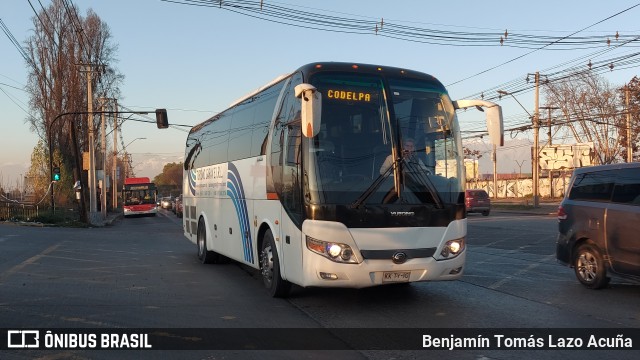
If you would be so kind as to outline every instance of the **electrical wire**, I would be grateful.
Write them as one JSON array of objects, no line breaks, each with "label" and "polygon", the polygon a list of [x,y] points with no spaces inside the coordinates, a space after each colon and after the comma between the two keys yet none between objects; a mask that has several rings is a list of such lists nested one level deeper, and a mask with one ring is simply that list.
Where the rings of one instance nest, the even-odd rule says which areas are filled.
[{"label": "electrical wire", "polygon": [[290,26],[330,32],[346,33],[366,35],[376,35],[401,40],[447,46],[499,46],[530,49],[536,51],[543,49],[563,50],[586,49],[605,45],[615,41],[623,41],[633,36],[628,34],[610,33],[588,36],[574,36],[583,31],[632,9],[640,4],[628,8],[582,29],[565,36],[555,36],[503,31],[488,31],[476,32],[443,30],[441,24],[436,28],[408,25],[392,20],[376,19],[360,16],[358,18],[348,17],[341,13],[311,8],[320,12],[306,11],[300,6],[283,6],[276,2],[237,0],[161,0],[170,3],[202,7],[217,8],[269,22]]}]

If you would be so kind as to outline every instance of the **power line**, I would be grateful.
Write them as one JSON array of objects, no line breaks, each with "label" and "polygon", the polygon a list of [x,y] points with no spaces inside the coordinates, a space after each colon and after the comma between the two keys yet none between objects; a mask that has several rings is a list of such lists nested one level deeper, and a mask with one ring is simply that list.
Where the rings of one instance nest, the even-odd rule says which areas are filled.
[{"label": "power line", "polygon": [[301,10],[306,7],[294,6],[282,6],[275,2],[260,2],[244,0],[162,0],[166,2],[192,6],[217,8],[277,24],[330,32],[348,33],[364,35],[375,35],[408,41],[447,46],[491,46],[498,47],[502,46],[538,50],[543,49],[566,50],[580,48],[585,49],[608,44],[612,39],[620,41],[632,37],[632,35],[604,33],[600,35],[575,37],[574,35],[633,8],[622,11],[583,29],[565,36],[543,36],[539,35],[504,31],[490,31],[476,32],[443,30],[441,24],[436,28],[428,28],[411,25],[406,25],[393,20],[386,20],[382,17],[376,19],[369,17],[352,18],[344,16],[348,14],[310,8],[305,9],[319,10],[320,12]]},{"label": "power line", "polygon": [[446,86],[450,86],[472,78],[490,71],[507,64],[515,61],[531,54],[540,50],[544,49],[572,36],[601,23],[628,11],[640,5],[639,3],[628,8],[606,18],[596,22],[584,28],[574,32],[562,38],[551,42],[536,49],[511,59],[498,65],[492,67],[465,78],[452,83]]},{"label": "power line", "polygon": [[[55,40],[53,36],[49,31],[49,27],[47,27],[40,16],[40,15],[36,10],[31,2],[31,0],[27,0],[37,19],[38,19],[42,26],[43,30],[47,35],[54,46],[54,50],[56,53],[58,48],[59,50],[59,46]],[[47,12],[44,8],[40,0],[38,0],[42,9],[43,9],[43,12],[46,16],[51,24],[52,25],[54,24],[53,23]],[[55,26],[52,26],[52,28],[55,32]]]}]

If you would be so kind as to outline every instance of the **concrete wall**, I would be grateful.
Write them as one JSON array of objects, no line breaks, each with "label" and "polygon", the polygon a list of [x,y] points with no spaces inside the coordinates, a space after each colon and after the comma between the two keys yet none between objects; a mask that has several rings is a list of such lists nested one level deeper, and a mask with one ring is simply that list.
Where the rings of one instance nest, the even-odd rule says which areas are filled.
[{"label": "concrete wall", "polygon": [[[497,198],[522,198],[527,197],[531,198],[533,193],[533,182],[531,178],[527,179],[519,179],[497,180]],[[547,177],[541,177],[539,183],[539,195],[543,198],[562,198],[569,183],[571,173],[559,174],[559,177],[555,177],[551,180]],[[494,184],[493,180],[480,180],[476,182],[475,180],[467,180],[467,189],[472,189],[477,188],[484,189],[489,194],[491,198],[495,198],[494,193]]]}]

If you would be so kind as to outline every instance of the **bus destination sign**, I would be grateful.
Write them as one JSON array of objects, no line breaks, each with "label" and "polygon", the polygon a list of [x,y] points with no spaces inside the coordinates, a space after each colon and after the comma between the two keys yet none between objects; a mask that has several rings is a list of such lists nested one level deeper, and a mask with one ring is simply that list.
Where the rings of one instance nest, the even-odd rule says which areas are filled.
[{"label": "bus destination sign", "polygon": [[372,94],[367,92],[357,91],[350,91],[329,89],[327,92],[327,97],[330,99],[351,101],[370,102],[372,98]]}]

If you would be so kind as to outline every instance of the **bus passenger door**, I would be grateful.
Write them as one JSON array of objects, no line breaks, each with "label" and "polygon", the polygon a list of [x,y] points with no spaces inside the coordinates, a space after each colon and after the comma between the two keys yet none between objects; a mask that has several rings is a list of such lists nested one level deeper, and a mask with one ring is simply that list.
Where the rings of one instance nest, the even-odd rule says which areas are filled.
[{"label": "bus passenger door", "polygon": [[286,139],[283,144],[282,189],[282,200],[283,207],[281,219],[282,262],[284,267],[284,274],[287,280],[300,284],[302,279],[301,275],[302,271],[302,238],[301,225],[303,217],[303,207],[301,183],[301,133],[300,122],[284,126],[282,130],[284,133],[283,139]]}]

